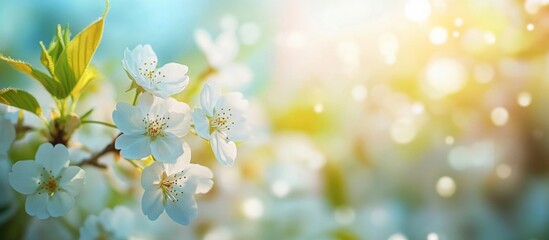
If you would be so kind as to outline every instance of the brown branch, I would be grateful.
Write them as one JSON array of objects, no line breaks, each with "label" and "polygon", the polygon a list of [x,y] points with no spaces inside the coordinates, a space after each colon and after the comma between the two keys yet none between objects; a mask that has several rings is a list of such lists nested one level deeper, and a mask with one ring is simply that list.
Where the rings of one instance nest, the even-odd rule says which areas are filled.
[{"label": "brown branch", "polygon": [[99,152],[95,154],[89,158],[84,160],[78,164],[76,165],[80,166],[87,165],[91,165],[99,168],[104,169],[107,167],[105,164],[99,163],[99,158],[106,154],[110,153],[111,152],[117,152],[120,150],[115,149],[115,141],[120,135],[120,134],[115,137],[111,143],[106,146]]}]

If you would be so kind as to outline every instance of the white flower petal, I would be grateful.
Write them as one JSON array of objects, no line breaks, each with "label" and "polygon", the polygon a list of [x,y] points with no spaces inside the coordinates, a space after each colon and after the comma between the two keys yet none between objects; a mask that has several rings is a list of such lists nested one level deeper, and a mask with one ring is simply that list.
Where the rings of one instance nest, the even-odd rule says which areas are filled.
[{"label": "white flower petal", "polygon": [[178,79],[175,80],[165,81],[164,80],[156,85],[156,89],[155,94],[156,95],[162,98],[167,98],[184,90],[187,86],[189,82],[189,78],[186,74]]},{"label": "white flower petal", "polygon": [[194,125],[194,128],[197,134],[201,137],[207,140],[211,139],[210,138],[210,124],[209,120],[201,108],[195,108],[195,109],[192,114],[193,121]]},{"label": "white flower petal", "polygon": [[190,165],[189,165],[191,158],[191,149],[189,145],[185,142],[182,143],[183,150],[183,154],[177,159],[175,163],[171,164],[163,163],[165,171],[166,169],[166,174],[169,176],[179,173],[187,169]]},{"label": "white flower petal", "polygon": [[178,198],[179,201],[167,201],[166,206],[166,211],[169,217],[179,224],[188,225],[192,219],[196,218],[197,214],[197,207],[196,202],[191,194],[181,194],[181,197]]},{"label": "white flower petal", "polygon": [[146,113],[149,113],[153,107],[153,106],[159,104],[154,101],[157,101],[161,99],[156,97],[150,93],[144,93],[140,95],[138,99],[137,106],[143,116],[141,117],[145,117]]},{"label": "white flower petal", "polygon": [[16,134],[14,125],[7,119],[0,119],[0,137],[1,135],[0,139],[0,154],[5,153],[6,153],[11,146],[14,140],[15,140]]},{"label": "white flower petal", "polygon": [[185,81],[185,79],[189,80],[188,79],[186,75],[188,71],[188,67],[186,65],[175,63],[168,63],[158,69],[158,73],[159,72],[164,76],[162,80],[163,83],[176,83],[174,82],[180,83]]},{"label": "white flower petal", "polygon": [[69,211],[74,205],[74,197],[70,195],[70,194],[63,191],[56,191],[53,196],[50,197],[48,202],[47,203],[47,209],[49,213],[52,217],[58,217],[63,215]]},{"label": "white flower petal", "polygon": [[142,204],[142,210],[145,215],[152,221],[157,219],[162,212],[164,211],[163,201],[163,195],[161,189],[156,189],[158,190],[151,191],[147,191],[147,190],[143,193]]},{"label": "white flower petal", "polygon": [[158,61],[157,57],[154,51],[151,46],[152,45],[146,44],[144,45],[139,45],[134,48],[132,52],[134,58],[136,62],[138,67],[145,63],[149,64],[152,63],[151,68],[154,69],[156,68]]},{"label": "white flower petal", "polygon": [[165,103],[164,105],[168,107],[163,111],[178,113],[183,113],[185,114],[190,113],[190,108],[186,103],[175,100],[177,99],[171,98],[167,98],[165,99]]},{"label": "white flower petal", "polygon": [[155,70],[157,65],[157,59],[156,55],[152,49],[151,45],[138,45],[130,52],[126,49],[124,59],[122,62],[124,67],[126,71],[137,84],[146,89],[148,89],[150,83],[150,79],[142,75],[149,71]]},{"label": "white flower petal", "polygon": [[125,70],[130,76],[133,79],[131,80],[135,80],[135,75],[139,74],[137,66],[137,63],[131,51],[127,48],[126,48],[124,52],[124,58],[122,61],[123,66]]},{"label": "white flower petal", "polygon": [[250,136],[250,128],[246,121],[246,119],[242,118],[238,120],[237,121],[238,116],[237,118],[230,118],[232,119],[230,120],[235,122],[234,126],[233,124],[230,129],[224,132],[227,136],[230,141],[239,142],[247,140]]},{"label": "white flower petal", "polygon": [[149,156],[151,152],[150,146],[150,138],[145,135],[132,135],[122,134],[116,139],[115,144],[115,148],[121,150],[121,154],[124,158],[131,159],[140,159]]},{"label": "white flower petal", "polygon": [[175,112],[177,113],[170,113],[170,117],[166,122],[166,123],[169,127],[164,131],[169,132],[179,137],[183,137],[184,136],[189,132],[191,119],[190,112],[186,113],[181,113]]},{"label": "white flower petal", "polygon": [[234,163],[237,155],[237,151],[235,143],[227,140],[224,134],[216,131],[212,135],[210,141],[211,146],[214,154],[217,160],[221,163],[227,166],[232,166]]},{"label": "white flower petal", "polygon": [[49,199],[48,195],[44,193],[37,193],[27,196],[25,205],[25,209],[27,213],[31,216],[36,216],[37,218],[42,220],[48,218],[50,215],[47,210],[47,206]]},{"label": "white flower petal", "polygon": [[145,133],[144,123],[141,120],[139,109],[126,103],[121,102],[116,105],[116,110],[112,114],[113,121],[117,127],[122,133],[127,134],[141,134]]},{"label": "white flower petal", "polygon": [[211,81],[209,81],[205,83],[200,95],[200,103],[203,110],[206,114],[209,117],[213,116],[214,112],[214,108],[217,104],[218,100],[221,96],[221,90],[218,85]]},{"label": "white flower petal", "polygon": [[170,133],[166,133],[165,137],[158,137],[153,141],[151,141],[150,146],[151,152],[155,159],[155,160],[160,161],[164,163],[175,163],[178,157],[180,157],[183,153],[183,149],[181,144],[181,140],[176,136]]},{"label": "white flower petal", "polygon": [[212,188],[213,184],[213,172],[208,168],[204,166],[197,164],[191,164],[191,166],[188,174],[189,174],[196,184],[196,188],[195,193],[197,194],[201,194],[206,193]]},{"label": "white flower petal", "polygon": [[60,187],[69,194],[74,197],[75,196],[79,193],[86,177],[86,173],[85,172],[82,168],[75,166],[70,166],[63,170],[59,182]]},{"label": "white flower petal", "polygon": [[40,175],[43,171],[42,166],[34,161],[30,160],[26,160],[24,161],[18,161],[12,166],[12,170],[9,174],[9,181],[12,187],[18,192],[26,195],[31,194],[35,192],[39,186],[38,182],[40,181]]},{"label": "white flower petal", "polygon": [[52,176],[58,176],[61,170],[69,165],[69,161],[68,157],[69,155],[68,150],[65,145],[61,144],[56,144],[55,147],[50,143],[44,143],[38,148],[36,155],[36,159],[37,163],[41,164],[47,171],[51,171]]},{"label": "white flower petal", "polygon": [[242,94],[239,92],[229,92],[231,93],[226,93],[221,96],[217,102],[215,106],[216,111],[222,108],[230,108],[233,112],[233,114],[238,112],[242,113],[246,111],[248,107],[248,101],[244,99]]},{"label": "white flower petal", "polygon": [[151,192],[157,190],[158,190],[161,179],[162,174],[165,172],[165,168],[163,164],[161,162],[155,161],[154,163],[147,167],[142,171],[141,178],[141,184],[145,191],[147,191]]}]

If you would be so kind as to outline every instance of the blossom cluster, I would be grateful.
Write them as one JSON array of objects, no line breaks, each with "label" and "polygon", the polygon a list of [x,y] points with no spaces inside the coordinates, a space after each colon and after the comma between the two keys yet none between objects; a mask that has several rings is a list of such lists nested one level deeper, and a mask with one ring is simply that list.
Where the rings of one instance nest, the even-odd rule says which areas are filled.
[{"label": "blossom cluster", "polygon": [[196,107],[192,112],[187,104],[170,97],[184,90],[189,81],[187,66],[175,63],[168,63],[158,69],[157,65],[158,61],[155,53],[150,45],[139,45],[132,50],[126,49],[123,64],[127,74],[136,84],[137,101],[135,106],[122,102],[118,103],[111,117],[122,134],[115,140],[115,148],[120,150],[121,156],[127,159],[142,159],[150,157],[156,162],[143,169],[141,183],[144,190],[142,201],[142,209],[151,221],[157,219],[164,210],[175,221],[182,224],[188,224],[196,215],[196,203],[192,195],[208,192],[212,186],[213,172],[202,165],[190,163],[191,155],[189,145],[182,140],[191,130],[204,139],[209,140],[215,156],[219,162],[225,165],[233,165],[237,154],[235,141],[243,141],[247,139],[249,131],[245,116],[247,101],[243,99],[242,94],[234,92],[222,94],[220,89],[214,82],[206,82],[200,94],[200,107]]},{"label": "blossom cluster", "polygon": [[[227,47],[215,45],[210,36],[200,36],[199,45],[211,63],[207,73],[193,82],[188,75],[188,66],[177,63],[159,64],[158,58],[150,44],[138,45],[131,50],[126,48],[123,55],[122,66],[132,83],[129,90],[136,90],[133,103],[118,102],[112,112],[112,123],[88,119],[93,109],[82,115],[75,114],[74,108],[83,90],[96,75],[88,65],[92,55],[83,56],[87,61],[83,70],[69,63],[70,48],[90,48],[94,51],[97,46],[78,46],[91,42],[70,40],[68,36],[68,29],[59,28],[60,35],[56,36],[48,49],[43,48],[44,66],[50,70],[51,77],[33,68],[29,64],[0,55],[1,59],[39,81],[51,95],[57,106],[46,119],[40,105],[33,96],[23,91],[9,88],[0,90],[0,170],[6,171],[8,183],[0,185],[5,195],[0,200],[0,204],[17,202],[10,188],[26,197],[24,207],[27,214],[41,220],[67,215],[76,205],[76,198],[86,189],[87,165],[107,170],[111,165],[99,162],[99,158],[108,153],[113,153],[130,163],[140,175],[142,213],[151,221],[157,220],[164,211],[175,222],[186,225],[198,216],[195,194],[206,194],[213,188],[213,172],[207,167],[191,161],[191,147],[184,138],[193,136],[209,142],[213,155],[222,165],[233,166],[237,157],[237,143],[248,139],[250,131],[246,116],[248,103],[240,92],[222,92],[228,88],[220,76],[224,74],[221,69],[230,64],[235,55],[222,61],[214,60]],[[122,204],[111,209],[105,209],[98,215],[89,215],[79,230],[81,239],[94,239],[101,237],[120,239],[128,238],[131,227],[132,212]],[[98,124],[115,129],[119,134],[99,152],[85,157],[77,157],[82,145],[71,137],[82,125],[90,123]],[[10,153],[16,142],[35,130],[41,135],[33,160],[17,160],[12,164]],[[197,97],[200,102],[192,107],[180,100],[190,82],[202,88]],[[23,110],[36,115],[47,128],[25,125]],[[93,27],[102,29],[104,17],[88,27],[89,35],[79,34],[77,38],[94,37]],[[69,68],[71,75],[53,70],[56,68]],[[185,95],[191,100],[194,92]],[[210,42],[208,46],[204,45],[204,41]],[[101,34],[94,39],[100,40]]]}]

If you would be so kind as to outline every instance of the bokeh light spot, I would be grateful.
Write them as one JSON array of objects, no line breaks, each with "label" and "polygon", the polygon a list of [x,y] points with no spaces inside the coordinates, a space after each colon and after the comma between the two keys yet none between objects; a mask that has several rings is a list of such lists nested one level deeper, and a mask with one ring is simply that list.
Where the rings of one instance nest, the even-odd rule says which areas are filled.
[{"label": "bokeh light spot", "polygon": [[445,139],[445,143],[448,145],[453,145],[455,140],[454,141],[454,137],[452,136],[446,136]]},{"label": "bokeh light spot", "polygon": [[439,240],[439,238],[437,234],[435,233],[429,233],[427,237],[427,240]]},{"label": "bokeh light spot", "polygon": [[493,123],[497,126],[503,126],[508,122],[509,114],[507,110],[505,108],[501,107],[496,107],[498,108],[494,108],[491,113],[491,119]]},{"label": "bokeh light spot", "polygon": [[406,144],[410,142],[416,137],[417,131],[417,127],[411,119],[407,118],[400,118],[395,121],[392,125],[390,130],[390,134],[393,141],[399,144]]},{"label": "bokeh light spot", "polygon": [[353,99],[358,102],[363,102],[367,97],[367,89],[364,85],[360,84],[356,84],[352,89],[352,93],[351,91],[352,97]]},{"label": "bokeh light spot", "polygon": [[450,197],[455,194],[456,189],[456,185],[455,181],[451,178],[447,176],[444,176],[438,180],[436,185],[436,189],[439,195],[446,198]]},{"label": "bokeh light spot", "polygon": [[435,45],[439,45],[444,44],[447,40],[448,35],[448,31],[445,28],[441,27],[436,27],[431,30],[429,37],[430,42]]},{"label": "bokeh light spot", "polygon": [[523,107],[526,107],[530,105],[532,101],[532,96],[527,92],[522,92],[518,94],[517,100],[518,104]]},{"label": "bokeh light spot", "polygon": [[290,191],[290,186],[287,182],[280,180],[276,180],[271,186],[271,190],[274,195],[280,198],[287,196]]},{"label": "bokeh light spot", "polygon": [[496,174],[499,178],[504,179],[505,179],[511,176],[512,170],[510,166],[506,164],[501,164],[496,167]]},{"label": "bokeh light spot", "polygon": [[250,219],[256,219],[260,218],[263,214],[264,211],[263,204],[259,199],[255,198],[247,198],[242,204],[242,210],[245,216]]}]

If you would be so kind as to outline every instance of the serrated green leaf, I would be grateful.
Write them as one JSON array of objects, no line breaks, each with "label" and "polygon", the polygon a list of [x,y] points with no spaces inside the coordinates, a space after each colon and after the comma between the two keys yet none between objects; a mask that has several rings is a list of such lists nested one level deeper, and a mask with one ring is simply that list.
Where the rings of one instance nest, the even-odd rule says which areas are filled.
[{"label": "serrated green leaf", "polygon": [[10,88],[4,88],[0,90],[0,103],[1,103],[21,109],[26,110],[30,112],[35,114],[40,117],[42,113],[42,110],[36,99],[29,93],[22,90]]},{"label": "serrated green leaf", "polygon": [[[75,87],[87,68],[100,42],[103,31],[104,21],[107,11],[105,11],[104,15],[96,21],[87,27],[72,40],[66,44],[64,50],[55,64],[55,75],[61,83],[62,88],[61,90],[63,98],[67,97]],[[60,38],[59,33],[57,38]]]},{"label": "serrated green leaf", "polygon": [[26,74],[41,83],[45,87],[48,92],[54,96],[59,97],[61,92],[60,93],[61,85],[52,78],[46,74],[34,68],[29,64],[25,62],[17,60],[12,59],[12,58],[0,55],[0,59],[10,64],[14,68],[19,71]]},{"label": "serrated green leaf", "polygon": [[52,58],[46,49],[42,41],[39,42],[39,43],[41,47],[42,51],[40,58],[40,59],[42,63],[48,70],[51,76],[52,75],[53,77],[54,73],[54,62]]},{"label": "serrated green leaf", "polygon": [[57,40],[61,49],[65,49],[66,48],[66,44],[71,40],[66,38],[63,30],[60,24],[57,25],[57,30],[56,34]]},{"label": "serrated green leaf", "polygon": [[[61,27],[61,25],[57,25],[57,29],[54,36],[51,41],[47,51],[54,63],[58,60],[65,47],[65,39],[67,43],[69,41],[68,37],[70,36],[70,32],[68,28],[68,24],[64,31]],[[44,58],[43,54],[41,54],[41,61],[43,57]]]}]

